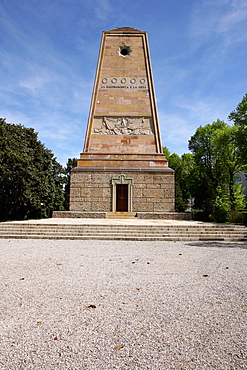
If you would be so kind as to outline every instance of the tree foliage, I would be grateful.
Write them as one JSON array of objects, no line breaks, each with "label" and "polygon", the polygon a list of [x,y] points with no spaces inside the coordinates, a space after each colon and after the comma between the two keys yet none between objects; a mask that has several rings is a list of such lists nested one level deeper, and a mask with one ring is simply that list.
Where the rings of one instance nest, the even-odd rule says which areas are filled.
[{"label": "tree foliage", "polygon": [[27,128],[21,125],[9,124],[6,120],[1,118],[0,123],[0,220],[6,220],[50,217],[52,210],[59,210],[64,208],[64,192],[63,188],[64,182],[63,168],[56,160],[52,152],[48,149],[38,140],[36,132],[31,128]]},{"label": "tree foliage", "polygon": [[236,135],[238,128],[235,126],[231,126],[222,121],[218,120],[216,122],[199,127],[189,141],[189,148],[194,155],[196,165],[199,176],[195,194],[195,204],[196,208],[204,210],[207,215],[212,214],[217,221],[226,221],[230,211],[235,211],[244,208],[244,198],[241,189],[241,184],[236,181],[238,177],[238,173],[244,170],[244,166],[236,143]]},{"label": "tree foliage", "polygon": [[191,154],[183,154],[181,157],[175,153],[171,154],[168,148],[164,147],[163,151],[166,155],[167,160],[168,158],[169,167],[175,171],[175,210],[178,212],[183,212],[187,210],[188,206],[188,202],[191,197],[193,192],[194,182],[194,156]]},{"label": "tree foliage", "polygon": [[237,128],[235,136],[237,146],[243,163],[247,165],[247,93],[246,93],[241,101],[233,112],[231,112],[228,118],[232,121]]},{"label": "tree foliage", "polygon": [[213,219],[220,222],[227,221],[231,215],[236,214],[247,206],[244,198],[242,184],[239,180],[239,173],[246,172],[247,166],[247,93],[234,111],[230,113],[229,118],[234,124],[230,125],[219,119],[211,124],[199,127],[189,141],[189,148],[193,154],[183,154],[181,157],[174,153],[172,155],[166,147],[163,150],[169,162],[169,166],[175,170],[176,210],[185,210],[186,200],[194,198],[194,209],[200,211],[203,215],[203,219]]},{"label": "tree foliage", "polygon": [[64,189],[65,195],[65,210],[69,210],[70,189],[70,178],[71,170],[75,167],[77,166],[77,159],[75,158],[69,158],[66,165],[65,170],[64,168],[65,174],[65,185]]}]

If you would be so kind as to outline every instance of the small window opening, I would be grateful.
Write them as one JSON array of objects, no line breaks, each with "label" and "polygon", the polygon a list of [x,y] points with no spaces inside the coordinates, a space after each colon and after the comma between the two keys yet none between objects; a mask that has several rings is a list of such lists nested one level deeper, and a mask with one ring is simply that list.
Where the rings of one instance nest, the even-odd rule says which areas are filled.
[{"label": "small window opening", "polygon": [[128,55],[128,50],[124,48],[125,49],[123,49],[119,52],[124,56]]},{"label": "small window opening", "polygon": [[129,55],[130,55],[130,54],[132,50],[131,51],[130,46],[122,45],[124,46],[120,46],[118,51],[119,55],[125,57]]}]

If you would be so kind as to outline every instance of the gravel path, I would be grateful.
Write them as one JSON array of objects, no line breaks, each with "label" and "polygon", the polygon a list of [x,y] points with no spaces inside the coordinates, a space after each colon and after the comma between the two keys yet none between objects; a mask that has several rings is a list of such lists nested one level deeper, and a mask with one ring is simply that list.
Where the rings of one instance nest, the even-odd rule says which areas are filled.
[{"label": "gravel path", "polygon": [[247,303],[246,296],[246,271],[247,243],[159,242],[67,241],[44,240],[0,240],[0,291],[1,295],[0,318],[0,369],[132,369],[200,369],[227,370],[247,368],[246,332]]}]

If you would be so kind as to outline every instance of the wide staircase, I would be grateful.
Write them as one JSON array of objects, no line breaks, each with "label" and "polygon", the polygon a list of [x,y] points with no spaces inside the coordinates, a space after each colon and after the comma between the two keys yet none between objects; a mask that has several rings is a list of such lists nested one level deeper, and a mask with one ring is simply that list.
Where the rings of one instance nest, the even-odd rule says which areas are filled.
[{"label": "wide staircase", "polygon": [[98,223],[90,224],[79,224],[73,223],[69,224],[63,223],[37,223],[33,221],[32,223],[10,222],[6,222],[0,223],[0,238],[10,239],[53,239],[90,240],[94,239],[107,240],[139,240],[154,241],[158,240],[163,241],[247,241],[247,229],[245,226],[213,224],[209,223],[193,224],[194,223],[183,225],[169,224],[165,225],[137,224],[113,224],[109,223],[105,224]]}]

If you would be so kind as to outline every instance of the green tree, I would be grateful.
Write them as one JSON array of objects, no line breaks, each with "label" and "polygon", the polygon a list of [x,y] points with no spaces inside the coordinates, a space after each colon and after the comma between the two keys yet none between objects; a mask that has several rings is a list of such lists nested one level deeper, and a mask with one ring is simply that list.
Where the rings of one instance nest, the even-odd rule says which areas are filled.
[{"label": "green tree", "polygon": [[191,199],[195,196],[193,196],[195,189],[195,187],[198,181],[199,174],[195,165],[195,162],[194,155],[190,153],[185,153],[181,156],[182,162],[181,187],[184,195],[184,198],[192,200]]},{"label": "green tree", "polygon": [[194,155],[197,170],[200,175],[197,187],[195,191],[196,203],[196,208],[205,210],[206,214],[213,214],[217,220],[223,221],[227,219],[229,210],[233,211],[243,208],[244,204],[243,197],[239,185],[236,181],[238,174],[243,168],[242,162],[240,158],[235,139],[236,135],[237,127],[233,127],[219,120],[210,124],[199,127],[189,141],[189,148]]},{"label": "green tree", "polygon": [[187,210],[188,206],[188,200],[192,198],[193,188],[193,184],[195,180],[194,161],[194,155],[185,153],[181,157],[175,153],[171,154],[168,148],[164,147],[162,152],[165,153],[168,160],[169,166],[170,168],[174,169],[175,173],[175,210],[179,212],[183,212]]},{"label": "green tree", "polygon": [[65,169],[64,167],[65,177],[65,189],[64,187],[65,195],[65,210],[69,210],[70,189],[70,184],[71,170],[75,167],[77,166],[77,159],[75,158],[69,158],[67,162]]},{"label": "green tree", "polygon": [[217,173],[217,170],[215,166],[215,148],[213,144],[216,130],[221,129],[224,124],[222,121],[219,120],[214,123],[199,127],[189,141],[189,148],[194,155],[195,163],[200,174],[200,177],[197,185],[197,189],[195,189],[195,204],[196,208],[205,210],[205,212],[209,214],[212,210],[212,203],[215,196],[215,191],[218,185],[221,181],[221,173]]},{"label": "green tree", "polygon": [[187,209],[187,205],[188,203],[186,195],[183,194],[182,187],[182,169],[183,171],[182,164],[182,159],[175,153],[174,153],[169,156],[169,167],[173,169],[175,172],[175,211],[179,212],[183,212]]},{"label": "green tree", "polygon": [[169,158],[171,154],[171,153],[167,147],[165,145],[162,149],[163,153],[166,155],[166,159],[169,160]]},{"label": "green tree", "polygon": [[21,125],[9,124],[6,120],[1,118],[0,123],[0,219],[3,220],[21,219],[47,217],[51,216],[52,210],[58,210],[63,209],[64,199],[64,193],[63,189],[64,179],[63,170],[51,151],[44,146],[37,138],[38,134],[31,128],[27,128]]},{"label": "green tree", "polygon": [[239,151],[239,154],[241,158],[243,163],[247,165],[247,93],[246,93],[243,98],[242,100],[234,111],[230,113],[228,118],[231,120],[238,129],[235,133],[236,144]]},{"label": "green tree", "polygon": [[224,187],[228,189],[229,197],[230,209],[235,210],[243,208],[243,196],[240,196],[241,192],[239,190],[240,183],[236,181],[238,177],[238,173],[245,169],[235,140],[238,133],[238,127],[225,124],[221,129],[217,130],[216,129],[214,143],[216,150],[216,166],[218,167],[218,171],[224,175]]}]

